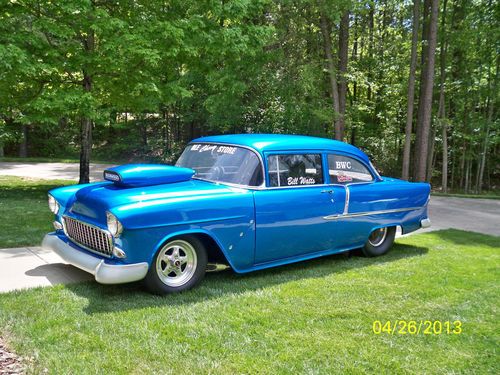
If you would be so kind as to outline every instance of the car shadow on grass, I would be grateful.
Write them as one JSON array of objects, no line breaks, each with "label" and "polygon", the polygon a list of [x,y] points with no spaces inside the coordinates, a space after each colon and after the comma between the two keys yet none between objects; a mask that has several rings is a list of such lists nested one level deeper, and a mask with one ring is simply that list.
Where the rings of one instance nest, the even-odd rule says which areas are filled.
[{"label": "car shadow on grass", "polygon": [[231,270],[215,273],[208,273],[202,283],[194,289],[181,293],[162,296],[151,295],[140,282],[136,283],[117,285],[102,285],[95,282],[91,282],[65,285],[65,288],[79,296],[88,300],[88,305],[84,308],[84,312],[90,315],[94,314],[123,311],[170,305],[170,306],[192,304],[229,295],[237,295],[277,285],[314,278],[318,278],[355,269],[397,261],[417,256],[422,256],[428,253],[428,248],[399,244],[395,244],[391,252],[384,256],[375,258],[366,258],[358,256],[359,251],[333,255],[293,264],[254,272],[246,274],[237,274]]}]

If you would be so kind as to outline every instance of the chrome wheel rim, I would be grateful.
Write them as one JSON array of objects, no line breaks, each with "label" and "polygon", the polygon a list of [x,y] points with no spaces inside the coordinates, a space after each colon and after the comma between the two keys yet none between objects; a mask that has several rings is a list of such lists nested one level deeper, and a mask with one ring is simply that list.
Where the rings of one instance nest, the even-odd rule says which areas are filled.
[{"label": "chrome wheel rim", "polygon": [[160,251],[157,258],[156,265],[157,274],[160,279],[165,285],[173,287],[178,287],[183,285],[189,281],[193,276],[196,270],[197,262],[197,256],[194,247],[188,242],[181,240],[175,240],[165,245]]},{"label": "chrome wheel rim", "polygon": [[384,241],[386,237],[387,233],[387,229],[386,227],[384,228],[380,228],[373,231],[370,235],[368,240],[371,245],[375,247],[377,247],[381,245]]}]

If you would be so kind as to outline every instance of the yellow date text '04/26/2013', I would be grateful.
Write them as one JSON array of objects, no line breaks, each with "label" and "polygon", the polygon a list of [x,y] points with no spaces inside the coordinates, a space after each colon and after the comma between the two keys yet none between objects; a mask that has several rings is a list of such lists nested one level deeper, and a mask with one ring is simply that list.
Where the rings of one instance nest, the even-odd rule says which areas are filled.
[{"label": "yellow date text '04/26/2013'", "polygon": [[426,335],[457,334],[461,334],[463,330],[462,322],[458,320],[452,321],[430,320],[391,320],[385,321],[375,320],[372,325],[372,330],[374,334],[407,335]]}]

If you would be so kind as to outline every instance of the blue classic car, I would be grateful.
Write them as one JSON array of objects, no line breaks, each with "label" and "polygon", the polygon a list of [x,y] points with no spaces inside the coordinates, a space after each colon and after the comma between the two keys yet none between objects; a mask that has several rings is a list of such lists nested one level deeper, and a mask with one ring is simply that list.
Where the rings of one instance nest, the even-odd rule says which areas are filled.
[{"label": "blue classic car", "polygon": [[43,247],[54,251],[69,263],[93,274],[98,282],[106,284],[125,283],[144,279],[146,285],[152,292],[162,294],[189,289],[201,281],[206,271],[228,266],[239,274],[360,248],[366,256],[378,256],[386,253],[393,243],[397,226],[406,234],[431,224],[426,211],[431,187],[426,183],[412,183],[379,175],[366,155],[356,147],[333,140],[303,136],[246,134],[203,137],[189,143],[174,166],[147,164],[123,165],[104,171],[104,182],[56,188],[49,192],[49,207],[55,215],[55,231],[44,236]]}]

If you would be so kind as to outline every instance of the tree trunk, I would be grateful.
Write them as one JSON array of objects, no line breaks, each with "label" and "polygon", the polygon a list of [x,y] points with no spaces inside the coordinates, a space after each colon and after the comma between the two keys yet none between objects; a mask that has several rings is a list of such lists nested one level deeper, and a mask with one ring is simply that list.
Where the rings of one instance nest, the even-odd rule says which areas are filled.
[{"label": "tree trunk", "polygon": [[332,50],[332,47],[330,33],[330,26],[326,15],[322,13],[321,16],[321,29],[323,37],[324,51],[326,56],[329,75],[330,81],[330,86],[332,98],[332,106],[334,113],[334,118],[332,122],[334,133],[335,138],[338,139],[337,137],[340,132],[339,128],[339,124],[337,118],[340,112],[339,102],[338,87],[336,76],[336,72]]},{"label": "tree trunk", "polygon": [[83,117],[81,121],[81,141],[80,164],[80,170],[79,183],[82,184],[89,182],[90,157],[92,145],[92,120],[87,117]]},{"label": "tree trunk", "polygon": [[148,120],[144,118],[140,120],[143,122],[139,127],[142,141],[142,146],[143,150],[146,150],[148,145],[147,126],[146,121]]},{"label": "tree trunk", "polygon": [[[81,184],[90,182],[89,176],[90,172],[90,160],[92,145],[92,129],[93,123],[91,118],[87,116],[83,116],[81,122],[81,141],[80,164],[80,170],[79,183]],[[84,69],[83,72],[83,88],[86,93],[90,93],[92,90],[92,77],[88,71]],[[90,31],[84,42],[84,48],[87,53],[92,53],[94,49],[94,32]]]},{"label": "tree trunk", "polygon": [[24,124],[23,124],[21,128],[22,136],[21,142],[19,146],[19,157],[24,158],[28,157],[28,126]]},{"label": "tree trunk", "polygon": [[420,135],[420,139],[417,139],[417,160],[416,181],[425,181],[426,177],[426,172],[429,135],[431,122],[432,108],[432,98],[434,79],[434,72],[435,56],[437,29],[437,23],[439,7],[438,6],[439,0],[431,0],[431,11],[429,25],[428,56],[425,70],[424,79],[422,83],[423,87],[422,91],[423,97],[421,102],[423,107],[421,113],[421,118],[419,119]]},{"label": "tree trunk", "polygon": [[442,191],[443,193],[447,193],[448,189],[448,153],[447,130],[447,125],[446,121],[442,121],[442,177]]},{"label": "tree trunk", "polygon": [[470,160],[468,159],[466,160],[465,169],[465,174],[464,189],[464,193],[466,194],[468,193],[469,179],[469,166]]},{"label": "tree trunk", "polygon": [[451,166],[451,170],[450,181],[449,186],[450,184],[450,189],[453,190],[455,181],[455,172],[457,164],[456,162],[456,158],[452,153],[450,158]]},{"label": "tree trunk", "polygon": [[368,47],[368,62],[369,60],[367,78],[368,78],[367,95],[367,100],[371,102],[372,96],[372,91],[371,86],[373,83],[373,78],[372,67],[373,61],[374,39],[374,24],[375,6],[375,2],[369,2],[369,12],[368,17],[369,31],[368,36],[369,40]]},{"label": "tree trunk", "polygon": [[483,144],[480,167],[479,172],[478,193],[482,192],[483,179],[485,166],[486,162],[486,156],[488,148],[489,139],[490,131],[490,125],[493,121],[494,103],[494,97],[491,96],[497,95],[496,94],[498,77],[498,73],[500,58],[499,56],[497,56],[496,65],[496,69],[495,76],[493,84],[493,88],[491,91],[491,83],[491,69],[489,70],[488,79],[488,112],[486,129]]},{"label": "tree trunk", "polygon": [[464,189],[465,187],[464,181],[465,171],[465,158],[467,146],[465,139],[463,142],[463,145],[461,149],[462,153],[459,170],[460,171],[459,180],[459,188]]},{"label": "tree trunk", "polygon": [[442,192],[447,194],[448,186],[448,153],[447,130],[447,122],[445,118],[446,109],[445,108],[445,91],[446,59],[447,48],[446,29],[446,16],[447,0],[444,0],[441,22],[441,28],[440,33],[441,37],[440,50],[440,87],[438,111],[438,116],[442,132]]},{"label": "tree trunk", "polygon": [[405,181],[409,179],[409,172],[411,149],[411,140],[414,103],[415,79],[417,56],[418,34],[419,29],[420,7],[420,0],[414,0],[413,13],[413,22],[412,39],[411,56],[407,98],[407,116],[405,130],[405,139],[403,155],[402,177]]},{"label": "tree trunk", "polygon": [[343,15],[341,20],[339,32],[339,95],[338,93],[339,101],[339,117],[337,121],[337,128],[335,134],[335,139],[342,141],[344,137],[345,125],[345,113],[346,105],[347,85],[346,72],[347,74],[348,54],[349,28],[349,11],[346,11]]},{"label": "tree trunk", "polygon": [[435,137],[435,130],[431,129],[429,136],[429,149],[426,163],[427,165],[426,177],[426,181],[430,182],[432,177],[433,167],[434,163],[434,159]]},{"label": "tree trunk", "polygon": [[429,18],[431,0],[424,0],[423,5],[422,26],[421,39],[420,73],[419,83],[418,104],[416,109],[417,113],[416,116],[414,149],[412,152],[413,159],[412,163],[413,171],[412,170],[413,180],[416,180],[417,176],[418,159],[420,158],[418,147],[419,147],[418,143],[422,136],[422,130],[421,123],[423,107],[424,91],[424,84],[428,57],[429,55],[428,51],[429,27],[430,16]]}]

